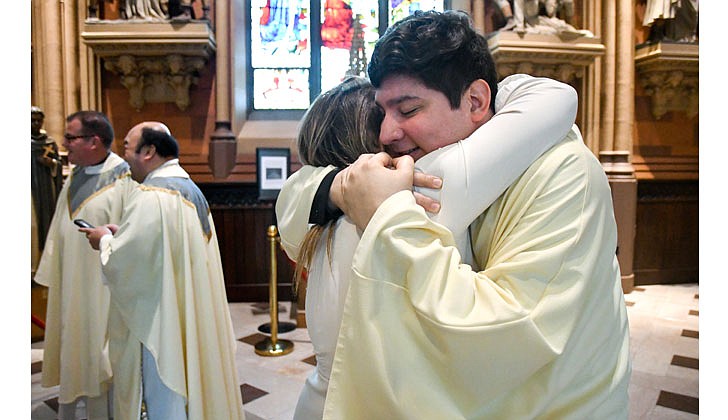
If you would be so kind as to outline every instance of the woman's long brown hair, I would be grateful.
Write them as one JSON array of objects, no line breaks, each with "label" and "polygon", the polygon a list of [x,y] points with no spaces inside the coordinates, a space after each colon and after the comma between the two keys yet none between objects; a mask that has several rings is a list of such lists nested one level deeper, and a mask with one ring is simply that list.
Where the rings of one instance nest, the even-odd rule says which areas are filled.
[{"label": "woman's long brown hair", "polygon": [[[374,102],[374,88],[366,78],[352,76],[330,90],[318,96],[309,108],[303,118],[299,130],[297,141],[299,157],[304,164],[322,167],[332,165],[342,168],[354,162],[361,154],[379,152],[381,148],[378,137],[383,115],[382,111]],[[294,294],[298,293],[300,284],[310,267],[313,256],[324,232],[328,229],[326,252],[330,255],[333,235],[332,222],[322,226],[315,225],[307,232],[300,249],[294,273]]]}]

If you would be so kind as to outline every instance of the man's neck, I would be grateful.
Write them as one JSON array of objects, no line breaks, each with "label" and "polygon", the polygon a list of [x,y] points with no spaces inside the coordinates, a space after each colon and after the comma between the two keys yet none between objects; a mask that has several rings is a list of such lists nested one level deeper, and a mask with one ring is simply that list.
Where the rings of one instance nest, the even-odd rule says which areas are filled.
[{"label": "man's neck", "polygon": [[143,180],[145,180],[149,178],[151,173],[152,174],[158,170],[169,163],[171,161],[178,158],[174,158],[170,157],[171,158],[158,158],[154,160],[151,164],[152,168],[151,166],[144,176]]},{"label": "man's neck", "polygon": [[171,158],[163,158],[155,159],[157,160],[153,163],[153,167],[150,169],[149,173],[153,172],[158,169],[167,164],[172,160],[176,158],[169,157]]},{"label": "man's neck", "polygon": [[110,152],[106,151],[108,152],[97,162],[86,166],[96,166],[101,164],[105,162],[108,157],[110,156]]}]

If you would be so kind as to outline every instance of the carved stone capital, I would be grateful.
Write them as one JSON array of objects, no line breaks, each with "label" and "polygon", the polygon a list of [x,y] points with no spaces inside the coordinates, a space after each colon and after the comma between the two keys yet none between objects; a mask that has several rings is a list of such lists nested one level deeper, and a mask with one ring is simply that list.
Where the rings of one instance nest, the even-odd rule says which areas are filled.
[{"label": "carved stone capital", "polygon": [[167,22],[87,21],[81,35],[87,45],[91,47],[96,55],[104,59],[105,69],[119,76],[121,84],[128,89],[130,95],[129,104],[138,111],[147,103],[169,102],[175,103],[180,110],[185,111],[190,105],[190,88],[198,83],[200,74],[205,70],[209,58],[215,51],[215,39],[207,22],[193,22],[182,24]]},{"label": "carved stone capital", "polygon": [[189,95],[189,90],[192,85],[196,85],[199,79],[199,75],[205,66],[205,60],[199,57],[184,56],[179,54],[172,54],[164,56],[145,56],[122,55],[115,57],[108,57],[104,62],[105,69],[120,76],[121,83],[128,89],[130,95],[129,104],[137,110],[140,110],[146,102],[174,102],[180,110],[185,111],[190,104]]},{"label": "carved stone capital", "polygon": [[699,48],[697,44],[660,43],[639,46],[637,46],[635,57],[635,65],[637,78],[647,94],[651,97],[651,104],[653,116],[658,120],[669,111],[685,111],[690,118],[698,114],[699,102]]},{"label": "carved stone capital", "polygon": [[596,57],[604,54],[605,49],[599,38],[585,36],[572,39],[564,39],[556,35],[525,33],[521,34],[510,31],[492,33],[488,40],[491,53],[495,61],[499,77],[503,78],[516,73],[525,73],[535,76],[552,78],[567,83],[583,77],[585,69],[595,61]]}]

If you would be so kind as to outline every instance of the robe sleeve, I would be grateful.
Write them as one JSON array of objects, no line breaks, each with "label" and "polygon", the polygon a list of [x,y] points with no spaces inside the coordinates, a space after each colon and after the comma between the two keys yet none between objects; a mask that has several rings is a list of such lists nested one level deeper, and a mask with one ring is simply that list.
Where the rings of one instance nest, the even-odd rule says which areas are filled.
[{"label": "robe sleeve", "polygon": [[[158,195],[152,192],[143,192],[140,187],[130,192],[128,203],[116,234],[100,243],[99,257],[102,264],[104,277],[112,292],[112,299],[122,303],[118,306],[126,323],[133,327],[144,324],[147,320],[154,318],[162,291],[162,278],[169,269],[167,260],[163,258],[170,252],[170,240],[164,236],[169,230],[165,225],[165,216]],[[138,334],[141,341],[144,334]]]},{"label": "robe sleeve", "polygon": [[508,76],[500,83],[496,101],[496,115],[479,128],[468,138],[431,153],[419,160],[415,165],[420,171],[443,178],[443,187],[439,190],[415,189],[443,204],[438,214],[428,214],[433,220],[446,226],[457,236],[500,195],[541,155],[565,137],[574,124],[578,102],[576,91],[569,85],[547,78],[538,78],[523,74]]},{"label": "robe sleeve", "polygon": [[315,167],[307,165],[298,170],[286,180],[279,194],[276,204],[277,225],[281,239],[281,244],[284,250],[291,259],[295,261],[298,256],[301,244],[309,228],[309,220],[312,204],[320,183],[331,170],[335,170],[335,166],[321,167]]}]

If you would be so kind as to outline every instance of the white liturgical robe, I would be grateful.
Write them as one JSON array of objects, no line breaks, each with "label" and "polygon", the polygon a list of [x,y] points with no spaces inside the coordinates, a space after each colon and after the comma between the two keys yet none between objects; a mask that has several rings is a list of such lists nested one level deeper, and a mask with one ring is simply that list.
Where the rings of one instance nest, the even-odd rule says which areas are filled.
[{"label": "white liturgical robe", "polygon": [[35,278],[36,282],[48,287],[48,301],[44,342],[42,385],[46,387],[59,385],[59,403],[64,404],[70,403],[80,396],[98,397],[107,391],[112,379],[112,374],[108,352],[107,323],[109,306],[109,292],[102,282],[101,266],[95,251],[90,247],[84,234],[79,232],[72,219],[82,218],[94,225],[99,225],[118,222],[123,208],[124,191],[135,184],[131,179],[128,165],[116,154],[110,153],[106,160],[99,165],[83,167],[76,165],[62,188]]},{"label": "white liturgical robe", "polygon": [[428,219],[409,192],[396,193],[380,205],[363,233],[353,261],[354,274],[345,307],[323,418],[514,419],[537,418],[580,419],[626,419],[628,414],[629,354],[629,332],[616,251],[616,229],[609,186],[601,165],[584,144],[576,128],[565,140],[543,155],[473,224],[475,256],[484,269],[480,273],[461,263],[451,232]]},{"label": "white liturgical robe", "polygon": [[174,158],[148,175],[144,182],[131,192],[117,234],[103,237],[100,245],[103,270],[111,292],[112,309],[109,322],[111,359],[115,374],[114,407],[115,419],[139,419],[140,390],[141,344],[153,355],[162,381],[169,388],[186,399],[188,419],[244,419],[244,414],[235,361],[236,344],[225,291],[223,273],[213,220],[203,195]]}]

